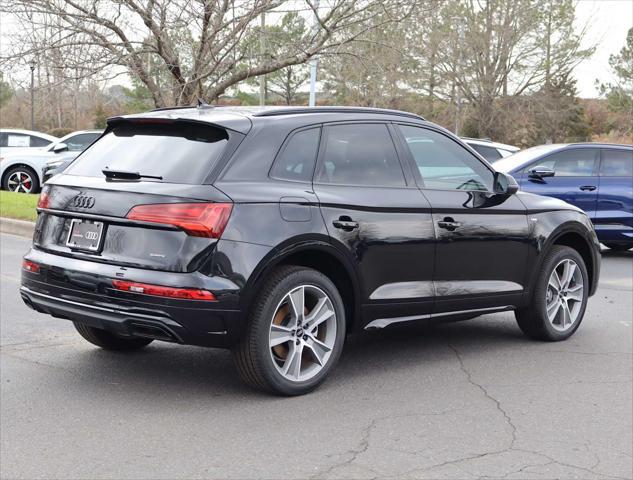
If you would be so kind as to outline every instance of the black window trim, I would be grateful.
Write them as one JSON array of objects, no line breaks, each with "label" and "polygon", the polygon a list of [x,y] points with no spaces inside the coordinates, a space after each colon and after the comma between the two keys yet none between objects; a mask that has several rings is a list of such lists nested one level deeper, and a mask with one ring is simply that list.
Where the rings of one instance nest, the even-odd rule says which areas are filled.
[{"label": "black window trim", "polygon": [[[416,187],[407,176],[400,150],[397,144],[397,140],[394,136],[393,129],[389,127],[392,122],[388,120],[344,120],[346,121],[324,122],[322,125],[321,139],[315,169],[313,173],[313,177],[312,184],[321,186],[336,187],[374,188],[395,189],[415,189]],[[329,131],[334,127],[344,125],[357,125],[359,124],[381,124],[385,126],[393,145],[397,160],[401,168],[403,179],[405,184],[400,186],[371,185],[361,184],[335,184],[316,181],[316,175],[320,170],[323,164],[323,158],[325,151],[325,146],[329,136]]]},{"label": "black window trim", "polygon": [[607,147],[603,146],[599,148],[599,158],[597,176],[607,178],[632,178],[628,176],[622,176],[602,175],[602,165],[604,158],[604,151],[620,151],[629,152],[633,157],[633,148],[630,149],[625,147]]},{"label": "black window trim", "polygon": [[[417,183],[420,190],[444,191],[453,192],[481,192],[490,194],[494,194],[494,191],[488,190],[473,190],[445,189],[426,187],[414,157],[406,142],[406,139],[399,128],[394,128],[397,132],[399,140],[405,149],[405,153],[408,160],[409,166],[413,172],[414,179]],[[485,159],[480,158],[480,154],[460,140],[452,137],[441,129],[430,125],[408,122],[399,122],[393,122],[396,126],[400,125],[421,128],[435,132],[442,135],[455,143],[468,153],[472,157],[481,163],[484,167],[490,171],[493,176],[493,184],[496,172]]]},{"label": "black window trim", "polygon": [[591,175],[585,176],[576,175],[572,176],[564,176],[560,178],[582,178],[595,177],[599,175],[602,154],[601,152],[601,148],[597,146],[591,146],[589,147],[578,147],[562,148],[548,153],[541,157],[537,160],[521,168],[521,174],[528,173],[528,169],[537,166],[551,156],[561,153],[576,150],[596,150],[596,157],[594,160],[594,168]]},{"label": "black window trim", "polygon": [[[312,184],[317,167],[318,161],[322,147],[323,131],[323,124],[311,124],[311,125],[299,127],[289,132],[275,155],[267,174],[268,178],[275,181],[287,182],[301,184]],[[297,134],[305,131],[317,129],[319,130],[319,139],[317,145],[317,150],[312,173],[307,181],[287,179],[275,177],[272,172],[277,162],[285,152],[292,138]]]}]

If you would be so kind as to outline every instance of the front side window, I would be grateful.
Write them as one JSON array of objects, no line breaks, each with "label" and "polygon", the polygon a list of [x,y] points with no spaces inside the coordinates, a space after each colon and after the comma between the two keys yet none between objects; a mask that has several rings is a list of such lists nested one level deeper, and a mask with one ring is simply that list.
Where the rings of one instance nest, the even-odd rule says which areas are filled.
[{"label": "front side window", "polygon": [[554,170],[556,177],[587,177],[594,176],[594,171],[598,155],[598,149],[586,149],[574,149],[561,151],[553,154],[529,166],[526,170],[526,172],[537,166],[542,166]]},{"label": "front side window", "polygon": [[611,177],[633,177],[633,150],[604,149],[602,152],[602,161],[600,171],[600,176]]},{"label": "front side window", "polygon": [[137,172],[143,175],[155,176],[168,183],[202,184],[222,154],[228,142],[228,134],[224,129],[195,123],[171,124],[137,124],[127,122],[116,126],[91,146],[68,167],[64,174],[104,178],[102,170],[106,169],[130,172]]},{"label": "front side window", "polygon": [[271,171],[270,176],[277,179],[304,182],[311,182],[317,155],[320,138],[320,127],[307,130],[299,131],[292,135],[275,161]]},{"label": "front side window", "polygon": [[404,175],[390,134],[385,124],[349,124],[329,126],[322,164],[314,180],[319,183],[345,185],[358,185],[380,187],[400,187],[406,186]]},{"label": "front side window", "polygon": [[96,133],[83,133],[85,134],[80,134],[70,137],[64,142],[67,146],[69,151],[82,151],[89,146],[92,142],[98,138],[100,134]]},{"label": "front side window", "polygon": [[424,188],[450,190],[468,190],[493,191],[494,175],[484,164],[460,145],[446,136],[437,132],[423,128],[403,125],[398,125],[404,137],[424,183]]}]

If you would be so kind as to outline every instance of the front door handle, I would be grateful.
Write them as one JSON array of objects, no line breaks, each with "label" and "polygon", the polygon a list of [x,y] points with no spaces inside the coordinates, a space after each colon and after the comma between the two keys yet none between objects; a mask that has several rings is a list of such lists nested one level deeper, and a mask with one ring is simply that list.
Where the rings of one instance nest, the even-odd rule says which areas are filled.
[{"label": "front door handle", "polygon": [[438,221],[438,226],[443,229],[445,229],[449,231],[453,231],[461,226],[461,222],[456,222],[453,218],[449,217],[445,217],[442,221]]},{"label": "front door handle", "polygon": [[597,187],[592,185],[585,185],[579,187],[581,191],[593,191],[597,189]]},{"label": "front door handle", "polygon": [[342,216],[337,220],[332,221],[334,228],[345,230],[343,231],[352,231],[358,228],[359,226],[358,222],[354,221],[348,216]]}]

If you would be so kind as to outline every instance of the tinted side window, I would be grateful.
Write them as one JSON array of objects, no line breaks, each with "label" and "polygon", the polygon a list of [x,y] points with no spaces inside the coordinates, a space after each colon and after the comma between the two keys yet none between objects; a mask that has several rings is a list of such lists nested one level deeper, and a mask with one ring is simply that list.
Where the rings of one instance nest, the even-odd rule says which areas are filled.
[{"label": "tinted side window", "polygon": [[598,153],[598,149],[572,149],[555,153],[531,165],[526,171],[536,166],[544,166],[553,169],[556,177],[568,177],[573,176],[586,177],[593,176]]},{"label": "tinted side window", "polygon": [[34,136],[30,136],[30,146],[33,147],[43,147],[48,145],[52,142],[43,138]]},{"label": "tinted side window", "polygon": [[633,151],[629,150],[604,149],[602,152],[602,161],[600,171],[600,176],[621,177],[633,177]]},{"label": "tinted side window", "polygon": [[65,141],[69,151],[82,151],[86,148],[97,138],[98,138],[99,134],[95,133],[86,133],[73,136],[69,138]]},{"label": "tinted side window", "polygon": [[416,127],[400,125],[400,128],[417,166],[424,183],[425,188],[451,190],[455,189],[492,191],[494,178],[493,173],[479,160],[460,145],[446,136],[434,131]]},{"label": "tinted side window", "polygon": [[404,175],[390,134],[385,124],[355,124],[353,125],[339,125],[328,127],[328,134],[323,157],[323,161],[315,180],[321,183],[345,185],[357,185],[398,187],[406,185]]},{"label": "tinted side window", "polygon": [[300,131],[292,135],[275,161],[270,174],[272,178],[287,180],[306,182],[311,182],[317,155],[320,137],[320,128],[314,128],[312,129]]},{"label": "tinted side window", "polygon": [[7,137],[8,137],[7,133],[0,133],[0,147],[7,147]]},{"label": "tinted side window", "polygon": [[468,144],[480,154],[487,160],[492,162],[502,157],[502,156],[497,149],[491,147],[475,144]]}]

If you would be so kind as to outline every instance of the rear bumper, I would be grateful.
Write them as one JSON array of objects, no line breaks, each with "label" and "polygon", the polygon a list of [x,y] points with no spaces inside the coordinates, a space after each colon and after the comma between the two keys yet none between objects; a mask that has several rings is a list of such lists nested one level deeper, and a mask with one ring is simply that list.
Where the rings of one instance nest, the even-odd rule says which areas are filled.
[{"label": "rear bumper", "polygon": [[[37,250],[31,250],[24,258],[40,265],[38,274],[22,270],[22,286],[20,290],[24,302],[36,311],[103,329],[119,334],[143,337],[185,344],[218,347],[230,347],[240,336],[243,328],[238,299],[238,287],[223,278],[208,277],[199,273],[173,274],[163,272],[124,268],[73,259],[50,254]],[[215,292],[219,301],[186,300],[157,297],[136,293],[119,291],[112,288],[112,278],[125,278],[162,285],[203,288]]]}]

